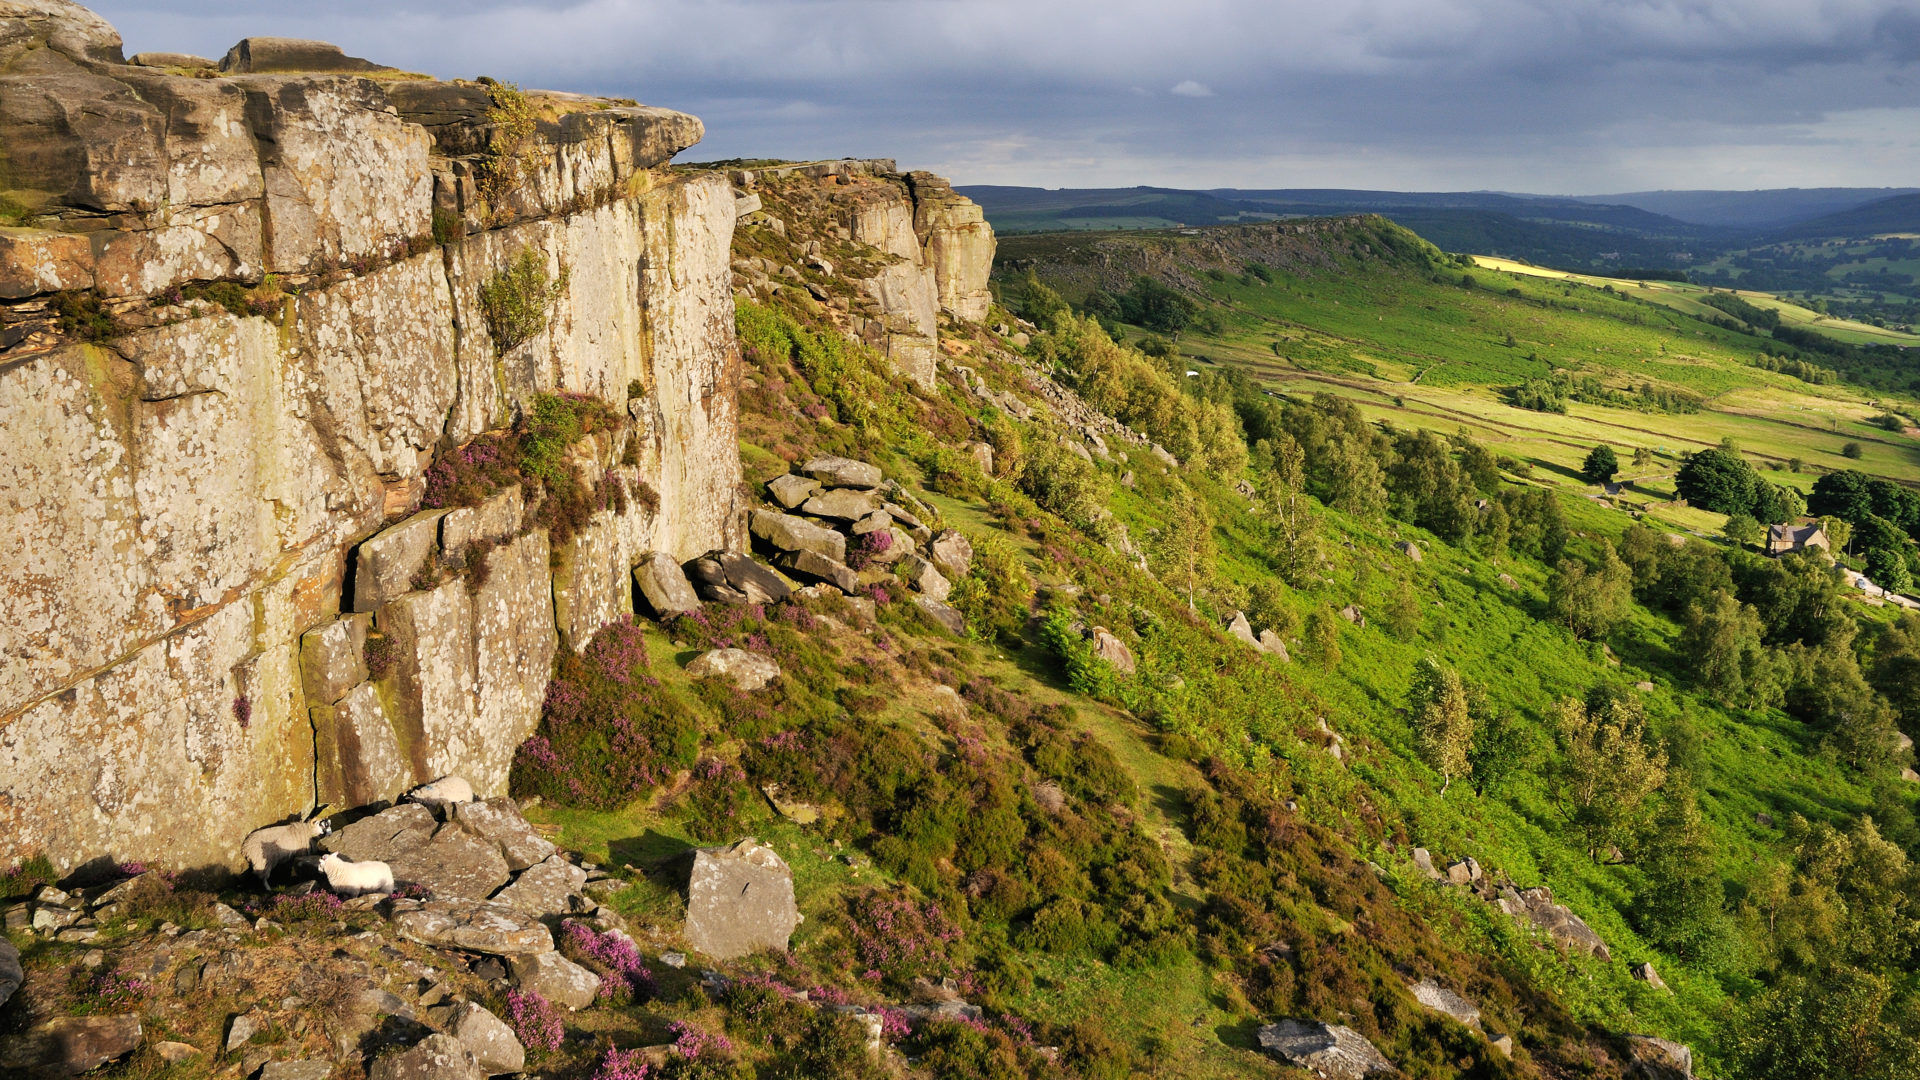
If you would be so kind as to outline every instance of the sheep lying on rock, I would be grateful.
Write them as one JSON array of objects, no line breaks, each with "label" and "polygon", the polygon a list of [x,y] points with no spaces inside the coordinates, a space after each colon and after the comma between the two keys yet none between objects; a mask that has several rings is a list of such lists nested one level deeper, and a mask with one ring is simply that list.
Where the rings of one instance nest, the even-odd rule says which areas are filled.
[{"label": "sheep lying on rock", "polygon": [[389,863],[373,860],[351,862],[334,853],[327,853],[319,859],[319,868],[326,877],[330,888],[334,893],[347,896],[357,896],[374,893],[387,894],[394,892],[395,884]]},{"label": "sheep lying on rock", "polygon": [[252,870],[259,876],[262,889],[267,889],[270,876],[275,868],[289,859],[308,853],[314,840],[328,832],[330,827],[324,820],[306,820],[258,829],[247,835],[243,843],[243,852]]},{"label": "sheep lying on rock", "polygon": [[404,800],[414,802],[437,811],[450,804],[474,801],[474,792],[469,782],[462,777],[449,775],[413,789],[403,796]]}]

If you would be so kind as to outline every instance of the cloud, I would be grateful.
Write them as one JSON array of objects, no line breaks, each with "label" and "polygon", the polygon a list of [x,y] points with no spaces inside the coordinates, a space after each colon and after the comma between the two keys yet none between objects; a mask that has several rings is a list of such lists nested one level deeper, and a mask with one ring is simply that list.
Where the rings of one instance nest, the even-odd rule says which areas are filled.
[{"label": "cloud", "polygon": [[[1052,0],[415,0],[95,0],[134,50],[188,51],[216,57],[248,33],[319,37],[385,63],[444,76],[494,75],[527,84],[617,94],[702,115],[709,137],[690,157],[879,155],[952,173],[959,182],[1467,188],[1588,192],[1673,187],[1908,183],[1920,170],[1920,146],[1884,118],[1920,116],[1920,0],[1211,0]],[[1188,100],[1225,87],[1231,104],[1196,110]]]}]

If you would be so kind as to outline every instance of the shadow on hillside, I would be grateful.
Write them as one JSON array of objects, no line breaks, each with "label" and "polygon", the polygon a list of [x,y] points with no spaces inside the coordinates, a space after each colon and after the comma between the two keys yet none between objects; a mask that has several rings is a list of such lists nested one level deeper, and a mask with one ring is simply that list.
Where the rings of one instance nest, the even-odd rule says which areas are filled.
[{"label": "shadow on hillside", "polygon": [[[1225,1046],[1256,1051],[1260,1049],[1257,1034],[1260,1025],[1259,1021],[1250,1018],[1233,1023],[1215,1026],[1215,1034]],[[1222,1008],[1227,1006],[1223,1003],[1219,1003]]]},{"label": "shadow on hillside", "polygon": [[668,835],[650,829],[637,836],[609,841],[608,846],[610,860],[616,865],[631,865],[646,871],[650,877],[677,860],[685,859],[694,849],[694,845],[682,838]]}]

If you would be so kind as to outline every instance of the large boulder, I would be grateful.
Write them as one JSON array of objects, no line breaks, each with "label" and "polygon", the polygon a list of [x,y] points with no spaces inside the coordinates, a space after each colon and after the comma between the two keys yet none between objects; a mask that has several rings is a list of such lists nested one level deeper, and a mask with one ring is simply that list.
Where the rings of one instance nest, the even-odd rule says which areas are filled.
[{"label": "large boulder", "polygon": [[936,600],[944,602],[950,597],[952,587],[949,580],[941,574],[932,562],[916,554],[908,554],[898,560],[893,567],[895,573],[918,591]]},{"label": "large boulder", "polygon": [[581,892],[586,883],[586,872],[555,853],[538,865],[523,871],[515,880],[492,897],[493,902],[506,904],[528,914],[542,916],[566,914],[570,908],[570,897]]},{"label": "large boulder", "polygon": [[1294,1019],[1284,1019],[1275,1024],[1261,1027],[1256,1034],[1262,1049],[1279,1060],[1331,1080],[1360,1080],[1368,1076],[1395,1072],[1394,1067],[1366,1038],[1349,1027]]},{"label": "large boulder", "polygon": [[1260,630],[1257,641],[1261,650],[1277,657],[1284,662],[1290,662],[1290,655],[1284,642],[1277,633],[1270,628]]},{"label": "large boulder", "polygon": [[776,573],[741,552],[714,552],[686,564],[686,573],[701,598],[711,602],[765,604],[781,602],[791,595],[792,587]]},{"label": "large boulder", "polygon": [[476,835],[457,824],[450,823],[439,828],[428,843],[405,851],[388,860],[397,883],[420,885],[437,897],[450,898],[482,899],[491,895],[511,878],[504,856],[497,845]]},{"label": "large boulder", "polygon": [[0,937],[0,1006],[3,1006],[24,982],[24,974],[18,949],[5,939]]},{"label": "large boulder", "polygon": [[1095,626],[1088,632],[1094,656],[1106,662],[1122,674],[1133,674],[1137,666],[1135,658],[1128,646],[1104,627]]},{"label": "large boulder", "polygon": [[514,984],[521,989],[537,993],[548,1001],[572,1010],[585,1008],[593,1004],[601,984],[600,976],[553,951],[514,958],[510,960]]},{"label": "large boulder", "polygon": [[449,1034],[433,1033],[409,1049],[389,1051],[375,1060],[368,1073],[369,1080],[484,1080],[486,1074],[467,1045]]},{"label": "large boulder", "polygon": [[1659,1037],[1640,1035],[1630,1035],[1625,1038],[1633,1074],[1652,1080],[1691,1080],[1693,1060],[1690,1048],[1682,1044]]},{"label": "large boulder", "polygon": [[132,1053],[142,1042],[143,1030],[139,1016],[132,1014],[104,1016],[59,1017],[29,1029],[25,1034],[9,1039],[0,1053],[0,1066],[5,1066],[8,1075],[77,1076]]},{"label": "large boulder", "polygon": [[531,955],[553,951],[552,935],[541,921],[508,905],[482,901],[457,899],[421,901],[394,901],[393,925],[401,937],[432,947],[459,949],[507,957]]},{"label": "large boulder", "polygon": [[697,610],[701,605],[701,598],[678,562],[665,552],[654,552],[642,557],[632,570],[636,589],[658,619],[664,620]]},{"label": "large boulder", "polygon": [[439,826],[431,810],[416,803],[402,803],[355,822],[320,838],[317,845],[322,851],[339,854],[353,861],[377,860],[390,862],[404,853],[429,842]]},{"label": "large boulder", "polygon": [[833,586],[850,595],[859,590],[859,576],[842,562],[809,550],[786,552],[778,561],[781,566],[796,577]]},{"label": "large boulder", "polygon": [[748,692],[760,689],[782,674],[778,663],[766,655],[736,648],[724,648],[705,652],[690,662],[685,670],[694,679],[721,678],[729,680],[740,690]]},{"label": "large boulder", "polygon": [[485,801],[475,801],[453,804],[450,808],[450,817],[463,828],[497,847],[510,871],[518,872],[540,863],[556,853],[555,845],[538,834],[521,814],[518,806],[511,798],[504,797]]},{"label": "large boulder", "polygon": [[1417,1002],[1427,1009],[1447,1016],[1469,1027],[1479,1027],[1481,1011],[1469,1000],[1429,979],[1425,979],[1413,984],[1410,988]]},{"label": "large boulder", "polygon": [[816,480],[793,474],[785,474],[769,482],[767,486],[770,496],[783,508],[794,509],[800,506],[815,494],[822,490],[821,484]]},{"label": "large boulder", "polygon": [[847,488],[833,488],[812,496],[800,508],[802,512],[813,516],[851,522],[858,521],[880,511],[880,501],[870,492]]},{"label": "large boulder", "polygon": [[265,73],[354,73],[383,70],[382,66],[363,59],[346,55],[340,47],[321,41],[281,37],[249,37],[235,44],[219,63],[220,71],[232,74]]},{"label": "large boulder", "polygon": [[757,510],[752,513],[750,528],[754,536],[775,550],[788,553],[809,552],[822,556],[838,563],[844,563],[846,556],[846,537],[838,531],[821,526],[799,517],[765,510]]},{"label": "large boulder", "polygon": [[791,869],[777,853],[749,837],[729,846],[696,850],[689,882],[685,937],[692,948],[718,960],[732,960],[762,950],[785,951],[791,934],[802,920],[795,902]]},{"label": "large boulder", "polygon": [[943,627],[956,636],[964,636],[966,632],[965,618],[957,609],[943,602],[922,594],[914,597],[913,602]]},{"label": "large boulder", "polygon": [[1225,629],[1229,635],[1238,639],[1250,647],[1257,649],[1261,648],[1259,640],[1256,636],[1248,619],[1244,612],[1236,610],[1225,624]]},{"label": "large boulder", "polygon": [[468,1002],[458,1006],[452,1019],[446,1026],[447,1032],[466,1046],[483,1072],[493,1075],[521,1072],[525,1063],[525,1048],[510,1027],[491,1012],[475,1003]]},{"label": "large boulder", "polygon": [[799,468],[800,473],[830,488],[875,489],[883,483],[882,471],[874,465],[838,456],[820,456],[803,463]]},{"label": "large boulder", "polygon": [[946,529],[935,535],[929,547],[929,553],[935,566],[952,579],[963,577],[969,573],[974,555],[972,546],[965,536],[952,529]]}]

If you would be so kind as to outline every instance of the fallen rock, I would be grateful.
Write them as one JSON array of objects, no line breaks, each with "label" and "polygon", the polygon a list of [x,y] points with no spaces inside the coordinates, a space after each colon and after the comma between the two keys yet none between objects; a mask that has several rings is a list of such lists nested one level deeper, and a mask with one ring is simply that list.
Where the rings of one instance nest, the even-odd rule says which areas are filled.
[{"label": "fallen rock", "polygon": [[1667,986],[1657,972],[1651,962],[1643,962],[1629,966],[1629,970],[1632,978],[1649,983],[1650,987],[1660,990],[1666,990]]},{"label": "fallen rock", "polygon": [[458,899],[454,900],[395,901],[393,925],[400,937],[433,947],[448,947],[506,957],[530,955],[552,951],[554,947],[550,931],[536,918],[505,904]]},{"label": "fallen rock", "polygon": [[883,483],[882,471],[874,465],[836,456],[820,456],[812,459],[799,466],[799,472],[829,488],[875,489]]},{"label": "fallen rock", "polygon": [[782,674],[778,663],[765,655],[737,648],[724,648],[705,652],[689,663],[685,670],[693,679],[722,678],[732,681],[738,689],[747,692],[759,690]]},{"label": "fallen rock", "polygon": [[473,834],[456,822],[439,827],[428,843],[402,851],[387,860],[397,883],[423,886],[438,898],[484,899],[507,883],[511,875],[504,857],[497,845]]},{"label": "fallen rock", "polygon": [[1422,847],[1417,847],[1412,850],[1411,858],[1417,869],[1425,876],[1432,880],[1444,880],[1446,876],[1434,866],[1430,852]]},{"label": "fallen rock", "polygon": [[333,1073],[333,1065],[330,1061],[320,1060],[300,1060],[294,1061],[271,1062],[261,1068],[257,1080],[329,1080]]},{"label": "fallen rock", "polygon": [[1248,646],[1256,649],[1260,648],[1260,642],[1255,634],[1247,617],[1244,612],[1236,610],[1225,623],[1225,630],[1231,636],[1240,640]]},{"label": "fallen rock", "polygon": [[485,1074],[467,1045],[450,1035],[435,1032],[405,1051],[390,1051],[377,1058],[368,1072],[369,1080],[484,1080]]},{"label": "fallen rock", "polygon": [[778,562],[782,567],[801,579],[831,585],[843,592],[850,595],[859,590],[859,579],[857,574],[843,562],[810,550],[788,551],[778,558]]},{"label": "fallen rock", "polygon": [[550,1002],[575,1011],[593,1005],[601,983],[600,976],[553,951],[536,954],[511,958],[510,963],[514,984],[521,989],[537,993]]},{"label": "fallen rock", "polygon": [[952,579],[963,577],[969,574],[974,553],[972,546],[965,536],[952,529],[946,529],[935,535],[929,547],[929,553],[935,566]]},{"label": "fallen rock", "polygon": [[4,1005],[25,981],[18,949],[5,939],[0,937],[0,1005]]},{"label": "fallen rock", "polygon": [[1630,1034],[1626,1039],[1629,1060],[1636,1074],[1652,1080],[1689,1080],[1692,1076],[1692,1056],[1690,1048],[1682,1044],[1658,1037]]},{"label": "fallen rock", "polygon": [[767,488],[774,501],[785,509],[794,509],[802,505],[811,497],[824,489],[818,481],[794,474],[787,474],[776,478],[768,483]]},{"label": "fallen rock", "polygon": [[1364,615],[1357,606],[1350,604],[1340,610],[1340,616],[1356,626],[1365,627],[1366,621]]},{"label": "fallen rock", "polygon": [[894,573],[918,591],[939,601],[946,602],[951,592],[951,583],[930,561],[916,554],[907,554],[894,563]]},{"label": "fallen rock", "polygon": [[1290,662],[1290,655],[1282,639],[1271,629],[1271,628],[1261,630],[1258,636],[1259,645],[1262,651],[1277,657],[1284,662]]},{"label": "fallen rock", "polygon": [[1410,988],[1417,1002],[1429,1010],[1448,1016],[1469,1027],[1479,1027],[1481,1011],[1471,1002],[1460,995],[1439,985],[1429,978],[1413,984]]},{"label": "fallen rock", "polygon": [[1133,674],[1137,666],[1136,661],[1129,647],[1104,627],[1094,626],[1088,633],[1092,643],[1092,652],[1095,657],[1106,662],[1122,674]]},{"label": "fallen rock", "polygon": [[1559,947],[1568,952],[1591,955],[1602,960],[1611,960],[1610,953],[1602,938],[1591,927],[1565,907],[1554,902],[1548,889],[1540,886],[1519,891],[1507,886],[1499,893],[1499,905],[1510,915],[1524,915]]},{"label": "fallen rock", "polygon": [[1262,1049],[1277,1059],[1330,1080],[1359,1080],[1370,1075],[1394,1072],[1394,1067],[1370,1042],[1351,1028],[1312,1021],[1286,1019],[1258,1029],[1257,1037]]},{"label": "fallen rock", "polygon": [[776,550],[787,553],[809,552],[843,564],[846,556],[846,537],[838,531],[821,526],[796,516],[763,510],[755,510],[751,517],[750,529],[753,535]]},{"label": "fallen rock", "polygon": [[802,512],[815,516],[851,522],[860,520],[880,511],[879,501],[874,495],[864,491],[847,488],[835,488],[824,491],[809,498],[801,507]]},{"label": "fallen rock", "polygon": [[965,618],[958,610],[943,602],[922,594],[914,597],[913,602],[943,627],[956,636],[964,636],[966,632]]},{"label": "fallen rock", "polygon": [[186,1043],[173,1041],[162,1041],[153,1045],[154,1053],[169,1064],[177,1064],[203,1053],[198,1048]]},{"label": "fallen rock", "polygon": [[297,73],[346,73],[384,70],[382,66],[363,59],[346,55],[341,48],[326,42],[283,37],[249,37],[235,44],[220,62],[219,70],[232,74],[278,72]]},{"label": "fallen rock", "polygon": [[1408,540],[1401,540],[1394,545],[1395,549],[1410,559],[1413,563],[1420,563],[1424,560],[1421,550],[1412,542]]},{"label": "fallen rock", "polygon": [[488,1010],[475,1003],[468,1002],[458,1006],[453,1018],[447,1025],[447,1031],[471,1052],[481,1070],[489,1075],[521,1072],[525,1063],[525,1049],[510,1027]]},{"label": "fallen rock", "polygon": [[731,960],[762,950],[785,951],[791,934],[802,920],[794,900],[792,871],[776,852],[748,837],[731,846],[699,849],[695,854],[689,883],[685,935],[691,948],[719,960]]},{"label": "fallen rock", "polygon": [[339,854],[353,861],[389,861],[405,852],[428,843],[439,826],[432,811],[418,804],[401,803],[319,838],[317,845],[322,851]]},{"label": "fallen rock", "polygon": [[1502,573],[1498,575],[1497,579],[1501,584],[1510,589],[1518,588],[1518,583],[1512,576],[1506,573]]},{"label": "fallen rock", "polygon": [[500,852],[508,869],[516,873],[538,864],[554,854],[556,846],[538,834],[521,814],[518,805],[510,798],[503,798],[454,804],[450,809],[453,821],[482,840],[494,844]]},{"label": "fallen rock", "polygon": [[140,1045],[143,1035],[142,1023],[136,1014],[108,1016],[60,1017],[33,1027],[22,1035],[10,1039],[0,1055],[0,1066],[26,1074],[77,1076],[130,1053]]},{"label": "fallen rock", "polygon": [[533,916],[563,915],[570,910],[569,897],[580,893],[586,884],[587,873],[555,853],[539,864],[521,873],[516,879],[493,896],[493,902],[505,904]]},{"label": "fallen rock", "polygon": [[679,564],[666,552],[653,552],[643,557],[632,569],[635,586],[657,619],[664,620],[698,610],[701,605],[701,598]]},{"label": "fallen rock", "polygon": [[1449,883],[1456,885],[1466,885],[1481,879],[1483,872],[1479,864],[1470,856],[1447,866],[1445,874]]},{"label": "fallen rock", "polygon": [[128,63],[133,66],[160,68],[175,68],[194,71],[202,70],[209,71],[218,69],[218,63],[212,59],[184,53],[149,51],[136,54],[128,59]]},{"label": "fallen rock", "polygon": [[255,1033],[265,1026],[267,1018],[256,1010],[235,1016],[229,1025],[224,1047],[228,1053],[232,1053],[247,1044]]},{"label": "fallen rock", "polygon": [[749,603],[764,604],[783,602],[791,596],[792,586],[778,574],[741,552],[720,552],[709,557],[717,561],[730,586],[745,594]]}]

